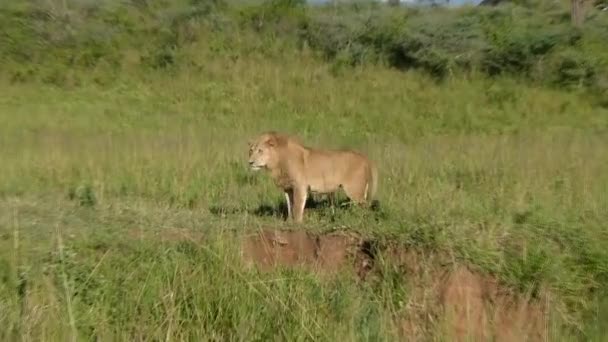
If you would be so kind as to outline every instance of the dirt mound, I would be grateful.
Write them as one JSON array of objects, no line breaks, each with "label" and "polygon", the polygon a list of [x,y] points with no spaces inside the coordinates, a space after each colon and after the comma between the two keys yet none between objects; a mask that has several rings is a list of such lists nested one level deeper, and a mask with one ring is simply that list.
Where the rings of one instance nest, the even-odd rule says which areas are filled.
[{"label": "dirt mound", "polygon": [[[383,246],[374,241],[370,241],[353,232],[336,231],[324,234],[316,234],[301,230],[295,231],[263,229],[242,238],[241,255],[246,267],[256,267],[262,271],[270,271],[282,267],[303,267],[319,274],[330,275],[346,269],[361,280],[369,282],[382,281],[387,276],[386,272],[395,272],[408,290],[408,299],[401,309],[395,310],[393,323],[399,335],[408,340],[419,341],[428,340],[433,332],[442,331],[449,340],[460,341],[543,341],[547,339],[548,313],[547,301],[532,300],[528,297],[517,293],[502,285],[493,277],[475,272],[466,266],[457,264],[448,256],[403,247],[393,241]],[[199,232],[177,228],[167,228],[156,231],[129,229],[127,236],[138,240],[149,239],[170,242],[188,241],[205,242],[204,236]]]},{"label": "dirt mound", "polygon": [[468,268],[462,266],[445,274],[444,280],[439,288],[439,299],[444,309],[445,318],[449,329],[457,340],[462,341],[471,338],[475,340],[518,341],[538,341],[545,340],[546,336],[547,314],[541,303],[534,302],[524,296],[518,295],[500,286],[495,279],[471,272]]},{"label": "dirt mound", "polygon": [[244,238],[242,245],[242,254],[244,262],[248,267],[256,266],[263,271],[268,271],[278,267],[284,267],[299,266],[308,268],[321,273],[336,273],[345,267],[354,265],[358,276],[364,278],[371,265],[371,257],[365,250],[365,242],[358,236],[354,234],[349,235],[338,232],[322,235],[313,234],[303,231],[285,231],[265,229]]},{"label": "dirt mound", "polygon": [[405,309],[395,314],[395,323],[400,335],[409,340],[427,340],[429,333],[439,327],[451,340],[466,341],[539,341],[547,339],[547,306],[517,294],[500,285],[496,279],[472,271],[464,266],[452,267],[453,263],[438,255],[424,255],[420,252],[397,247],[371,248],[377,244],[365,240],[356,234],[337,232],[319,235],[303,231],[284,231],[267,229],[245,237],[242,244],[243,261],[250,267],[255,266],[266,272],[278,267],[304,266],[316,272],[327,274],[349,267],[362,279],[372,276],[381,279],[385,270],[380,264],[388,265],[403,275],[404,285],[411,289]]}]

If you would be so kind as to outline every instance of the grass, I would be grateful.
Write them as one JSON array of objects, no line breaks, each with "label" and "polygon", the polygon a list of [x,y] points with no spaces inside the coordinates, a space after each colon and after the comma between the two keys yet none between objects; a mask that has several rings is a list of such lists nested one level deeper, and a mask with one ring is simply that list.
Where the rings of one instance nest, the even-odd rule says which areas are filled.
[{"label": "grass", "polygon": [[[173,70],[114,73],[100,67],[87,70],[75,68],[67,73],[79,82],[57,86],[34,81],[0,84],[0,276],[0,340],[164,339],[169,340],[392,340],[399,334],[400,318],[419,304],[404,274],[374,283],[358,283],[345,274],[331,281],[302,270],[283,270],[270,274],[243,271],[239,266],[236,239],[244,233],[265,226],[325,231],[342,226],[379,239],[388,239],[433,254],[443,253],[496,277],[517,291],[551,292],[554,334],[561,340],[601,340],[608,322],[607,290],[608,276],[608,196],[608,111],[583,91],[563,90],[526,83],[507,75],[490,79],[473,73],[448,78],[440,82],[418,71],[402,71],[366,64],[336,72],[335,66],[320,60],[309,50],[299,53],[275,41],[272,54],[251,52],[234,56],[209,52],[217,41],[202,39],[179,52],[194,64]],[[271,128],[296,134],[311,145],[357,148],[368,153],[378,163],[380,211],[318,209],[306,211],[303,227],[282,222],[273,212],[283,198],[267,176],[246,170],[246,143],[251,136]],[[439,329],[432,324],[422,326],[428,339],[440,339]],[[232,44],[249,44],[245,33]]]}]

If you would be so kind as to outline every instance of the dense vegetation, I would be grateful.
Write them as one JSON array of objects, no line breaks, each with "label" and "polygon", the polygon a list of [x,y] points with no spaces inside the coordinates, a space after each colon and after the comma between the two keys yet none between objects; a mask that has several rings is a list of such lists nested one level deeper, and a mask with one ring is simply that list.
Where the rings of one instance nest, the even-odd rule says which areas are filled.
[{"label": "dense vegetation", "polygon": [[[385,64],[400,69],[421,69],[439,78],[463,72],[479,72],[490,76],[508,74],[564,88],[588,87],[605,97],[607,89],[605,35],[608,30],[606,15],[600,11],[590,11],[583,30],[572,29],[567,8],[556,2],[526,7],[506,5],[497,8],[491,7],[455,9],[395,9],[372,3],[358,3],[336,7],[309,7],[299,0],[275,0],[256,5],[232,7],[219,0],[189,0],[173,1],[154,0],[150,1],[132,1],[122,4],[112,1],[81,1],[26,3],[22,5],[9,1],[0,12],[2,31],[2,55],[4,63],[14,63],[22,67],[12,69],[8,76],[16,82],[35,77],[58,85],[66,82],[65,70],[69,68],[104,68],[104,72],[116,72],[136,66],[140,69],[188,68],[200,61],[187,53],[188,47],[205,40],[215,54],[237,57],[253,53],[277,55],[277,44],[285,49],[309,47],[334,63],[336,67],[372,62]],[[52,70],[39,70],[44,66]]]},{"label": "dense vegetation", "polygon": [[[298,269],[268,274],[239,271],[235,237],[262,226],[287,227],[275,213],[282,196],[264,175],[251,173],[245,168],[246,140],[265,129],[279,129],[294,133],[311,145],[348,146],[368,152],[380,167],[379,212],[353,209],[333,210],[324,207],[306,212],[306,225],[294,228],[322,231],[344,226],[381,241],[392,241],[427,255],[448,255],[451,261],[496,276],[505,286],[535,298],[550,293],[552,339],[600,340],[608,324],[608,197],[608,45],[608,12],[591,9],[582,30],[571,29],[567,5],[526,2],[491,8],[390,8],[369,2],[335,6],[307,6],[297,1],[279,0],[249,5],[199,0],[13,1],[0,3],[0,327],[0,339],[128,339],[147,338],[180,339],[387,339],[399,334],[399,318],[420,310],[419,329],[427,339],[441,334],[406,276],[396,271],[377,282],[357,283],[346,276],[330,281]],[[176,231],[204,237],[204,241],[167,236]]]}]

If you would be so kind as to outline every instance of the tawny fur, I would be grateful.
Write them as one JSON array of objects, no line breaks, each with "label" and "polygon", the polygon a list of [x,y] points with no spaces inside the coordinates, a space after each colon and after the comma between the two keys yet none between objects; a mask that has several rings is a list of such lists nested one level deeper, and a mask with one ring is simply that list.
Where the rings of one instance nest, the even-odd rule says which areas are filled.
[{"label": "tawny fur", "polygon": [[309,192],[330,195],[330,200],[341,187],[350,200],[358,204],[368,205],[372,203],[377,187],[377,168],[364,154],[350,150],[340,150],[318,149],[305,146],[295,137],[271,131],[262,134],[249,144],[249,163],[252,170],[266,169],[270,174],[276,185],[284,191],[288,210],[288,216],[292,218],[297,222],[302,222],[305,203]]}]

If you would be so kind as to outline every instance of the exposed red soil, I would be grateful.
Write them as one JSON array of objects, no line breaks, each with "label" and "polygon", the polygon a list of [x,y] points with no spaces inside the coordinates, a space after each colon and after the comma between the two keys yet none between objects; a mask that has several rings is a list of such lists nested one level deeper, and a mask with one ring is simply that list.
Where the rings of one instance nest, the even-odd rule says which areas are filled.
[{"label": "exposed red soil", "polygon": [[358,275],[363,278],[370,267],[370,258],[364,251],[361,245],[363,241],[355,236],[338,233],[334,233],[323,235],[317,235],[302,231],[262,230],[244,238],[242,245],[242,254],[244,262],[248,267],[256,266],[263,271],[268,271],[278,267],[286,267],[301,266],[322,273],[334,273],[342,270],[346,266],[354,265]]},{"label": "exposed red soil", "polygon": [[544,341],[547,337],[547,314],[545,304],[530,300],[524,296],[516,294],[502,286],[493,278],[475,273],[465,267],[461,266],[445,274],[440,289],[439,301],[444,308],[448,327],[461,342],[470,338],[477,340],[514,341]]},{"label": "exposed red soil", "polygon": [[436,255],[426,256],[419,252],[392,246],[380,251],[371,252],[369,243],[357,235],[337,232],[319,235],[301,231],[284,231],[267,229],[245,237],[242,246],[242,256],[247,267],[256,266],[263,271],[269,271],[277,267],[305,267],[323,274],[334,273],[342,269],[351,268],[362,280],[371,275],[382,277],[382,259],[391,267],[395,268],[404,275],[405,285],[412,290],[404,309],[395,314],[395,325],[401,336],[410,340],[427,340],[425,333],[432,330],[432,326],[440,326],[452,341],[537,341],[546,340],[547,313],[545,305],[516,294],[501,285],[494,278],[477,273],[464,266],[453,267],[447,258]]}]

